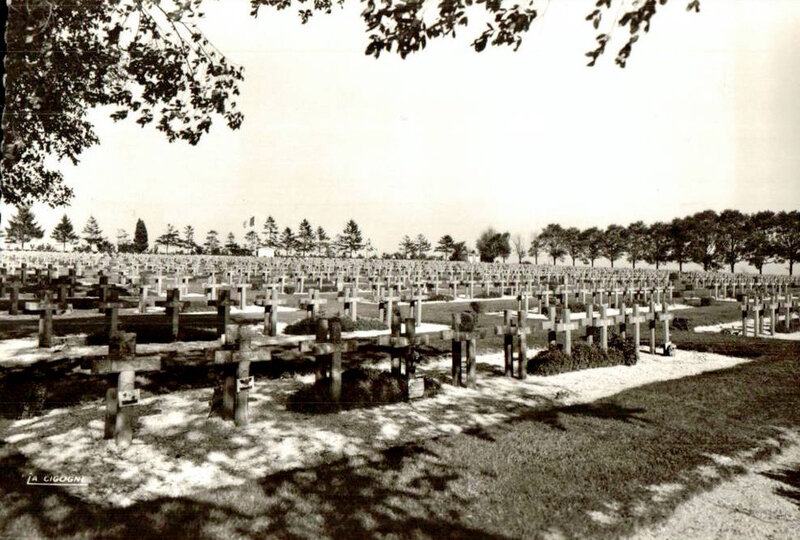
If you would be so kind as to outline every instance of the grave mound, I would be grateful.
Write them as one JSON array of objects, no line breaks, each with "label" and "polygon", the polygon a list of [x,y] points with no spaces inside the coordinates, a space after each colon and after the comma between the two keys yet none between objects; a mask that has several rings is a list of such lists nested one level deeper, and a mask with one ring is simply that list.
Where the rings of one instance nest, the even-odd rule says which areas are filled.
[{"label": "grave mound", "polygon": [[553,347],[541,352],[527,363],[527,370],[528,374],[545,376],[586,369],[619,365],[631,366],[637,363],[635,346],[631,338],[623,339],[617,335],[609,337],[607,352],[598,346],[581,343],[574,344],[570,355],[565,354],[559,347]]},{"label": "grave mound", "polygon": [[[385,323],[377,319],[365,318],[359,318],[356,322],[346,316],[341,317],[342,332],[351,332],[361,330],[383,330],[388,328]],[[284,333],[288,335],[313,335],[316,331],[316,318],[308,317],[289,325],[284,329]]]},{"label": "grave mound", "polygon": [[[342,372],[342,387],[341,398],[338,402],[333,399],[330,392],[330,379],[324,378],[302,388],[290,396],[287,401],[287,410],[308,414],[323,414],[353,409],[370,407],[405,401],[407,394],[407,382],[403,377],[374,369],[352,368]],[[424,380],[425,385],[424,398],[436,395],[442,386],[437,381],[426,376]]]}]

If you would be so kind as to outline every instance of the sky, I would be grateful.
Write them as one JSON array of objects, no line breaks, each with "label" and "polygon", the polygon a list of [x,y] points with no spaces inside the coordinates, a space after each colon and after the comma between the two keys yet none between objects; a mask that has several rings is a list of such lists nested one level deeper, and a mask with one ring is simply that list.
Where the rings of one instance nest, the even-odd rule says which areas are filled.
[{"label": "sky", "polygon": [[397,250],[401,236],[423,234],[434,242],[445,233],[471,245],[487,226],[527,237],[550,222],[582,227],[666,220],[707,209],[735,208],[746,212],[800,209],[800,104],[800,51],[796,47],[800,2],[793,0],[702,0],[701,14],[686,13],[684,1],[671,1],[654,20],[652,31],[637,44],[625,70],[613,65],[614,46],[595,68],[586,67],[585,52],[593,48],[595,32],[584,19],[594,2],[586,0],[554,0],[517,50],[495,47],[477,55],[468,44],[482,29],[462,31],[456,40],[432,40],[425,51],[403,60],[391,54],[377,60],[363,54],[367,39],[357,4],[301,25],[294,13],[263,9],[257,19],[250,17],[247,0],[207,1],[204,31],[217,48],[246,70],[240,103],[246,118],[241,130],[231,131],[219,121],[197,146],[169,142],[153,128],[109,121],[108,110],[95,110],[91,116],[102,143],[86,151],[77,167],[65,163],[61,168],[76,197],[68,208],[33,207],[48,235],[65,211],[80,229],[91,213],[112,241],[120,227],[132,235],[137,217],[144,219],[152,240],[171,225],[193,225],[200,241],[210,229],[243,237],[242,221],[254,215],[260,227],[268,215],[294,230],[304,217],[333,236],[352,217],[379,252]]}]

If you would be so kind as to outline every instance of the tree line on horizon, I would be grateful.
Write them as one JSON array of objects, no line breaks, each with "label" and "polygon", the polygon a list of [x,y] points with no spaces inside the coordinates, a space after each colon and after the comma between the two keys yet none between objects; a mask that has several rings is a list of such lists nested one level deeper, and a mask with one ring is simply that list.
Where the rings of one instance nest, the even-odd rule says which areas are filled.
[{"label": "tree line on horizon", "polygon": [[[104,236],[96,219],[91,215],[79,236],[69,217],[65,214],[51,232],[50,237],[61,245],[62,251],[66,251],[67,244],[76,252],[127,253],[152,253],[157,251],[156,246],[163,246],[167,255],[171,248],[194,254],[219,255],[253,255],[261,247],[273,248],[278,255],[289,256],[339,256],[350,257],[364,250],[373,251],[370,240],[365,239],[357,223],[351,219],[346,223],[342,232],[331,239],[321,225],[314,229],[306,218],[302,220],[296,234],[288,225],[281,232],[272,216],[267,217],[262,235],[251,229],[244,236],[244,244],[239,244],[233,232],[228,233],[224,243],[216,230],[209,230],[202,245],[196,242],[194,226],[186,225],[181,233],[173,224],[167,224],[167,231],[155,239],[151,250],[147,229],[142,219],[137,220],[133,239],[124,229],[117,230],[116,245]],[[7,241],[18,243],[23,251],[27,242],[44,238],[44,233],[29,206],[20,206],[16,215],[9,219],[5,234]],[[52,246],[46,245],[38,248],[52,251]]]},{"label": "tree line on horizon", "polygon": [[593,227],[581,230],[575,227],[565,228],[557,224],[549,224],[533,237],[526,253],[522,248],[522,243],[515,240],[514,247],[520,261],[527,253],[538,264],[539,255],[544,254],[556,264],[568,256],[573,266],[579,261],[593,266],[600,257],[608,260],[612,266],[620,259],[626,260],[635,268],[638,263],[645,262],[658,268],[669,262],[675,262],[681,272],[685,263],[697,263],[705,272],[725,268],[733,272],[737,263],[748,262],[761,274],[767,263],[788,263],[789,274],[793,273],[794,263],[800,260],[800,211],[764,211],[748,214],[735,210],[727,209],[719,213],[707,210],[666,222],[656,222],[648,225],[639,220],[626,226],[612,224],[604,229]]},{"label": "tree line on horizon", "polygon": [[[574,267],[578,261],[593,266],[598,259],[607,259],[613,268],[616,261],[625,260],[635,268],[641,261],[658,267],[669,262],[675,262],[681,271],[686,263],[696,263],[706,271],[728,268],[733,273],[736,263],[747,262],[762,274],[765,265],[771,263],[788,263],[789,274],[793,274],[794,263],[800,260],[800,211],[763,211],[750,214],[728,209],[719,213],[708,210],[667,222],[646,223],[637,221],[625,226],[613,224],[603,229],[596,227],[581,229],[553,223],[547,225],[527,243],[521,236],[488,228],[477,238],[475,250],[470,250],[465,241],[456,241],[448,234],[442,236],[434,247],[423,234],[403,236],[395,253],[382,253],[382,258],[466,261],[471,254],[477,254],[482,262],[505,261],[514,253],[521,264],[528,255],[537,265],[542,254],[555,265],[568,258]],[[301,221],[296,232],[287,226],[281,230],[274,218],[266,218],[261,235],[254,228],[245,233],[243,245],[238,243],[234,234],[229,232],[223,244],[217,231],[209,230],[202,244],[196,243],[194,226],[184,226],[182,235],[174,225],[168,223],[166,232],[155,239],[154,244],[164,247],[168,254],[172,247],[188,253],[215,255],[252,255],[261,247],[273,248],[277,256],[336,256],[349,257],[365,255],[378,257],[354,220],[349,220],[341,233],[331,239],[322,226],[314,228],[306,218]],[[90,216],[80,236],[65,213],[49,236],[65,249],[68,244],[78,251],[137,253],[151,252],[147,229],[143,221],[138,218],[132,240],[124,229],[117,232],[116,245],[105,238],[95,218]],[[30,207],[20,206],[16,216],[11,217],[5,230],[6,239],[20,244],[22,250],[29,241],[43,238],[44,230],[37,224]]]}]

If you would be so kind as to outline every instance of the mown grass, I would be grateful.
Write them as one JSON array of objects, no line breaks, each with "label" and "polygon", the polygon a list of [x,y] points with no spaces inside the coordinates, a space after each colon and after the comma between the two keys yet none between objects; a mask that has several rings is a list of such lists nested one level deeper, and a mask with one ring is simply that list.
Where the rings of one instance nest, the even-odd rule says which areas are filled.
[{"label": "mown grass", "polygon": [[[537,538],[556,533],[568,538],[616,538],[668,517],[678,503],[741,471],[737,466],[715,465],[712,455],[731,456],[748,450],[761,459],[776,450],[763,442],[800,425],[800,344],[771,340],[741,340],[738,353],[758,349],[759,360],[731,369],[638,387],[590,404],[531,410],[512,421],[487,428],[388,449],[375,459],[360,463],[344,460],[280,472],[239,486],[215,489],[180,498],[166,497],[121,509],[89,504],[59,488],[37,488],[24,485],[26,474],[41,472],[21,455],[0,447],[0,536],[79,538],[91,537],[302,538]],[[682,333],[679,344],[685,347],[700,344],[715,350],[723,347],[724,340]],[[674,489],[658,498],[653,486],[671,485]]]}]

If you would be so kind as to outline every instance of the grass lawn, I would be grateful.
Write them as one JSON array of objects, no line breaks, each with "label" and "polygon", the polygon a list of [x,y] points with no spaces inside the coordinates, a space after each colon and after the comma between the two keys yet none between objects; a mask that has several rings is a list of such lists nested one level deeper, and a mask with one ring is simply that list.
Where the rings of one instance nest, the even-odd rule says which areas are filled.
[{"label": "grass lawn", "polygon": [[121,509],[87,503],[59,488],[26,487],[25,476],[36,472],[22,455],[0,448],[0,536],[29,536],[69,538],[104,537],[340,538],[391,537],[533,538],[559,535],[569,538],[616,538],[668,516],[678,503],[736,473],[739,469],[713,457],[752,451],[758,459],[776,450],[765,441],[780,438],[782,430],[800,427],[800,343],[771,340],[756,340],[727,336],[725,340],[681,332],[674,337],[680,347],[758,354],[758,360],[732,369],[639,387],[590,404],[531,411],[505,424],[389,449],[372,461],[332,461],[316,467],[288,470],[237,486],[200,492],[185,498],[164,498]]}]

